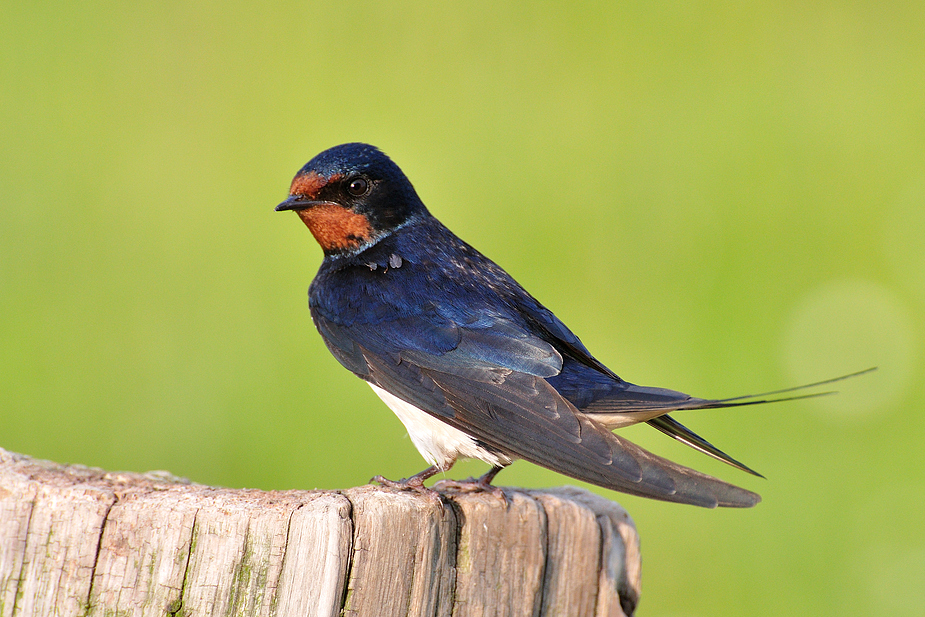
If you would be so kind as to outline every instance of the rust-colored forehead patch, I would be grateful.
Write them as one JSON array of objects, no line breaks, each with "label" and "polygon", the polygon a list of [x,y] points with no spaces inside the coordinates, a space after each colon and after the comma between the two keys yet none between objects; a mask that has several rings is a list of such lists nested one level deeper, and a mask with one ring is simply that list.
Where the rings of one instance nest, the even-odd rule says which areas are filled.
[{"label": "rust-colored forehead patch", "polygon": [[322,203],[305,209],[296,211],[324,251],[335,251],[354,248],[371,239],[373,233],[373,229],[369,221],[364,215],[356,213],[332,203]]},{"label": "rust-colored forehead patch", "polygon": [[299,174],[292,180],[289,195],[301,195],[312,199],[316,197],[322,188],[329,183],[337,180],[341,177],[340,174],[333,175],[329,178],[326,178],[313,171],[306,174]]}]

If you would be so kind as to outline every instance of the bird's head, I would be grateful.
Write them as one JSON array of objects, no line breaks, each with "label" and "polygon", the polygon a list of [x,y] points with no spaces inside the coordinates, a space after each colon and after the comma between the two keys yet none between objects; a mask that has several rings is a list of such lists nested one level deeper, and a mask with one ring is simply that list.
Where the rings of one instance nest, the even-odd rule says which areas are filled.
[{"label": "bird's head", "polygon": [[427,210],[419,198],[410,182],[397,165],[378,149],[367,144],[351,143],[333,147],[317,155],[299,170],[291,184],[288,198],[276,207],[276,211],[294,210],[304,222],[328,256],[359,251],[414,219],[427,214]]}]

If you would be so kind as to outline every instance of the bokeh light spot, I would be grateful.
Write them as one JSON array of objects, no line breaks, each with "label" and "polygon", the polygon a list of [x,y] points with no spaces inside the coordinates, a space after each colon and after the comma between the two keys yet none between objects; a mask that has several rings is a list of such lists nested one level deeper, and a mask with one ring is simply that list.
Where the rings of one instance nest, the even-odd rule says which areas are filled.
[{"label": "bokeh light spot", "polygon": [[879,370],[873,374],[834,384],[840,395],[812,400],[813,408],[843,420],[846,416],[861,417],[873,414],[902,396],[916,370],[915,349],[917,336],[909,310],[888,288],[873,282],[860,280],[842,280],[828,283],[810,291],[796,303],[785,331],[782,349],[786,368],[792,379],[798,382],[812,381],[877,366]]}]

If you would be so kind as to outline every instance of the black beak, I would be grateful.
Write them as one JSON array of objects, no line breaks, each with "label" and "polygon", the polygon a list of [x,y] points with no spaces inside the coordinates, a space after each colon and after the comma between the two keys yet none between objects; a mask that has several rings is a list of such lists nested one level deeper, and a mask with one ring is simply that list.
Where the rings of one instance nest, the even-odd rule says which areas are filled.
[{"label": "black beak", "polygon": [[306,209],[324,202],[312,201],[301,195],[292,195],[275,207],[275,211],[298,210]]}]

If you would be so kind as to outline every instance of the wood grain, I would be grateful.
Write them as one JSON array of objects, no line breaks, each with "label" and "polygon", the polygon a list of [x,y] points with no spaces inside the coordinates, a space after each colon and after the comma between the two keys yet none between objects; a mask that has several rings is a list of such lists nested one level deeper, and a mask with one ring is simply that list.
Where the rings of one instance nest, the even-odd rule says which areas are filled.
[{"label": "wood grain", "polygon": [[163,473],[117,473],[39,461],[0,450],[0,616],[255,616],[384,617],[393,616],[464,617],[472,615],[525,616],[631,615],[639,598],[639,542],[631,519],[619,505],[577,487],[532,491],[505,488],[506,500],[490,493],[440,492],[437,498],[367,486],[340,491],[265,491],[224,489],[195,484]]}]

